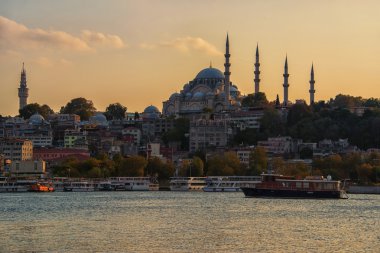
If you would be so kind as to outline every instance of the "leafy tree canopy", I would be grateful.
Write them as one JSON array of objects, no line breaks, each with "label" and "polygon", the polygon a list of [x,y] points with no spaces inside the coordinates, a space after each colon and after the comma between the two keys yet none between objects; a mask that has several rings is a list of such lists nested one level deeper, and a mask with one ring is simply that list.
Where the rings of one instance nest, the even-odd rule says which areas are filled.
[{"label": "leafy tree canopy", "polygon": [[113,103],[115,104],[111,104],[106,108],[105,115],[106,116],[108,120],[114,119],[118,119],[119,120],[124,118],[127,111],[127,107],[124,106],[119,103]]},{"label": "leafy tree canopy", "polygon": [[88,120],[95,113],[96,109],[94,106],[92,101],[81,97],[77,98],[75,98],[68,102],[67,105],[61,108],[60,113],[67,114],[76,114],[80,116],[81,120]]},{"label": "leafy tree canopy", "polygon": [[19,115],[25,119],[29,119],[33,114],[38,113],[46,119],[47,118],[49,114],[53,114],[54,112],[49,106],[45,104],[41,106],[37,103],[33,103],[27,105],[21,109],[19,111]]}]

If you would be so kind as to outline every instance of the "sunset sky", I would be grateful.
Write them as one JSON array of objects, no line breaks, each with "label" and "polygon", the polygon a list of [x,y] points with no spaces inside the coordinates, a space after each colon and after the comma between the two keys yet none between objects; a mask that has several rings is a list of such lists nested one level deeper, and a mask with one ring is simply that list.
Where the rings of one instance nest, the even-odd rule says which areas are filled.
[{"label": "sunset sky", "polygon": [[283,65],[287,54],[290,74],[289,100],[308,99],[310,69],[313,61],[315,73],[316,100],[326,100],[340,93],[365,97],[380,97],[380,0],[357,1],[343,0],[264,0],[260,1],[248,0],[194,0],[190,1],[170,0],[68,0],[62,1],[40,0],[1,0],[0,8],[0,115],[18,115],[18,102],[17,89],[19,85],[22,62],[25,62],[29,91],[28,103],[48,104],[56,112],[73,98],[84,97],[91,100],[99,111],[104,111],[109,104],[118,102],[126,106],[130,112],[139,111],[152,104],[162,110],[162,101],[167,100],[171,93],[180,91],[185,83],[193,79],[200,70],[209,66],[211,60],[213,66],[223,71],[225,38],[227,31],[230,39],[231,65],[231,79],[243,94],[253,93],[253,75],[254,53],[258,42],[260,52],[261,74],[260,90],[267,94],[268,100],[274,100],[277,93],[283,100]]}]

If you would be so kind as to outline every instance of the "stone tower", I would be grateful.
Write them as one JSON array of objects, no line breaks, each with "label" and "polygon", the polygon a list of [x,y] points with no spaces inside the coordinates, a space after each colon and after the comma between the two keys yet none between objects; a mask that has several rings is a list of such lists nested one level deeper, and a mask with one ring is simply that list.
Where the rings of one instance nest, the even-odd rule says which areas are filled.
[{"label": "stone tower", "polygon": [[258,46],[257,44],[256,53],[256,60],[254,65],[255,67],[254,73],[255,77],[254,79],[255,87],[255,94],[256,94],[261,91],[260,90],[259,84],[260,82],[259,74],[260,76],[260,72],[259,53]]},{"label": "stone tower", "polygon": [[18,89],[19,103],[19,109],[20,109],[24,108],[27,104],[27,99],[29,94],[28,93],[29,89],[27,88],[26,71],[25,73],[24,62],[21,73],[20,86]]},{"label": "stone tower", "polygon": [[287,55],[286,57],[284,69],[284,75],[283,73],[284,81],[283,85],[284,89],[284,98],[283,105],[286,106],[288,105],[288,89],[289,85],[288,80],[289,75],[288,72],[288,68]]},{"label": "stone tower", "polygon": [[309,89],[310,97],[310,105],[314,103],[314,95],[315,91],[314,86],[315,82],[314,77],[314,72],[313,65],[312,63],[310,78],[310,82],[309,80],[310,86],[310,91]]},{"label": "stone tower", "polygon": [[230,56],[229,49],[229,38],[227,33],[226,43],[225,60],[225,65],[224,63],[225,69],[225,73],[224,71],[225,79],[224,89],[225,97],[225,102],[226,110],[230,105],[230,73],[231,75],[230,69],[230,65],[231,65],[229,61]]}]

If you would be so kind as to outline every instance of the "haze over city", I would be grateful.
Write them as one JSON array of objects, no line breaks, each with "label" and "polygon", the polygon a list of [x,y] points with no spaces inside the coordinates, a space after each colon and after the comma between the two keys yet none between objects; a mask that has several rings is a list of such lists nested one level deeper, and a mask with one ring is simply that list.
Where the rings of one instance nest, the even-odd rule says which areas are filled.
[{"label": "haze over city", "polygon": [[253,93],[253,83],[254,55],[257,43],[260,49],[261,90],[267,94],[268,100],[273,101],[278,93],[281,99],[285,56],[288,55],[289,73],[289,100],[308,99],[311,62],[315,63],[315,101],[328,99],[340,93],[365,97],[379,97],[380,35],[380,2],[376,1],[223,1],[92,1],[55,1],[38,0],[34,1],[0,1],[0,88],[2,96],[0,103],[0,115],[18,115],[18,103],[17,90],[20,80],[20,72],[24,61],[30,93],[28,103],[48,104],[56,112],[73,98],[84,97],[91,100],[99,111],[103,111],[109,104],[118,102],[128,107],[128,111],[141,111],[149,104],[162,108],[162,103],[175,91],[179,92],[183,85],[193,79],[200,70],[210,65],[223,71],[225,39],[227,31],[230,39],[231,65],[231,80],[243,94]]}]

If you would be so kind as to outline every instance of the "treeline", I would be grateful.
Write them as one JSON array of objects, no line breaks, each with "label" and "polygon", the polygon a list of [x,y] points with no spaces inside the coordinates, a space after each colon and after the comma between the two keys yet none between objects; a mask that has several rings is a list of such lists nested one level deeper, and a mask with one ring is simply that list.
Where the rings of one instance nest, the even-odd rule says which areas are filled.
[{"label": "treeline", "polygon": [[[365,99],[344,95],[339,95],[327,102],[321,101],[311,105],[307,105],[304,103],[298,103],[291,106],[287,111],[279,109],[280,107],[274,102],[269,103],[266,99],[265,94],[261,93],[260,97],[254,95],[250,97],[251,102],[245,101],[245,104],[254,105],[259,105],[264,108],[264,115],[261,119],[260,130],[248,129],[238,132],[234,139],[234,144],[245,144],[254,145],[260,140],[265,140],[269,137],[284,136],[301,139],[305,142],[317,142],[324,139],[338,140],[339,139],[348,139],[349,143],[357,146],[362,149],[375,148],[380,148],[380,100],[375,98]],[[362,116],[360,116],[350,111],[365,105],[366,108]]]}]

